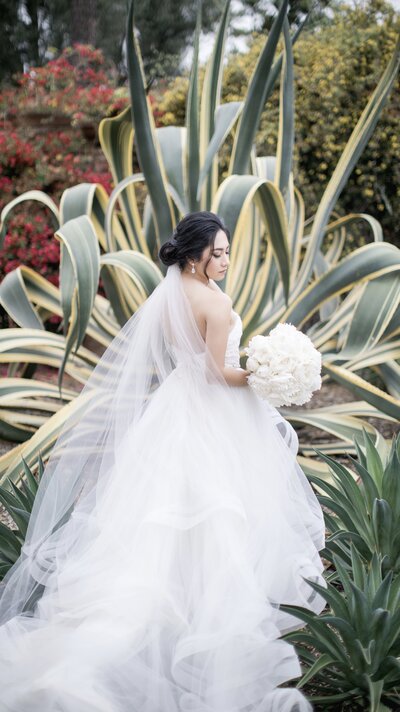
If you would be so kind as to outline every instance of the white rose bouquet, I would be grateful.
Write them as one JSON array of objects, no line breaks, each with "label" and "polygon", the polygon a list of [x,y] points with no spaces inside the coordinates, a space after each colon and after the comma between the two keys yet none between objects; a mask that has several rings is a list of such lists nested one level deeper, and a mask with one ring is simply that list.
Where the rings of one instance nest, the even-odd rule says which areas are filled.
[{"label": "white rose bouquet", "polygon": [[288,323],[280,323],[272,330],[268,336],[258,335],[251,339],[245,351],[248,357],[247,362],[247,369],[251,372],[248,378],[248,383],[260,397],[266,400],[275,407],[280,406],[301,405],[310,400],[313,392],[321,387],[321,354],[313,345],[310,339],[294,326]]}]

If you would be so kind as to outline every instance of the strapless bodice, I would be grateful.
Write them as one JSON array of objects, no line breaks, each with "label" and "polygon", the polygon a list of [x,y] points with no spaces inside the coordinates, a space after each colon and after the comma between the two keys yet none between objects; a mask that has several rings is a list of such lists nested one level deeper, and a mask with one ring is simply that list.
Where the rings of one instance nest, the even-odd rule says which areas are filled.
[{"label": "strapless bodice", "polygon": [[242,321],[238,313],[232,310],[232,315],[234,320],[229,332],[227,345],[225,359],[225,365],[237,368],[240,368],[239,348],[243,329],[242,328]]}]

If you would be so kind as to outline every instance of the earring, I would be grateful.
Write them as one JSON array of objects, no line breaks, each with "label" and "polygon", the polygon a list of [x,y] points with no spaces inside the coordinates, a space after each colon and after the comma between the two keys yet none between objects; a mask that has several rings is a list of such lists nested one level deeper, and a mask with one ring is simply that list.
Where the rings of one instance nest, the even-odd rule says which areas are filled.
[{"label": "earring", "polygon": [[192,264],[192,266],[191,273],[194,274],[195,274],[196,270],[195,269],[194,261]]}]

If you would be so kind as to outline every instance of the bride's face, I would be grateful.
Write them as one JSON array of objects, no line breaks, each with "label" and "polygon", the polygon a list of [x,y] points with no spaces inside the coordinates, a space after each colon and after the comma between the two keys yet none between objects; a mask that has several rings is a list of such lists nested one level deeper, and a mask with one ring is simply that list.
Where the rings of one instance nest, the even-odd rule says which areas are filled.
[{"label": "bride's face", "polygon": [[205,274],[205,270],[207,270],[207,276],[211,279],[218,281],[223,279],[229,266],[229,254],[230,246],[226,235],[223,230],[219,230],[215,237],[214,246],[205,249],[200,260],[195,268]]}]

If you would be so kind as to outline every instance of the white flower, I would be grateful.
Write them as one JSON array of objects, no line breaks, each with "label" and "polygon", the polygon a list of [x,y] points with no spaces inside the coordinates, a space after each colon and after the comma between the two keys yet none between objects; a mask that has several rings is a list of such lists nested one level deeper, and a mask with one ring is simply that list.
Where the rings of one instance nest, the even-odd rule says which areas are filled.
[{"label": "white flower", "polygon": [[272,405],[277,406],[301,405],[310,400],[313,392],[321,387],[321,355],[307,336],[290,324],[277,324],[268,336],[258,335],[252,338],[245,351],[248,356],[247,363],[247,368],[251,373],[248,379],[250,385],[260,397],[269,401]]}]

